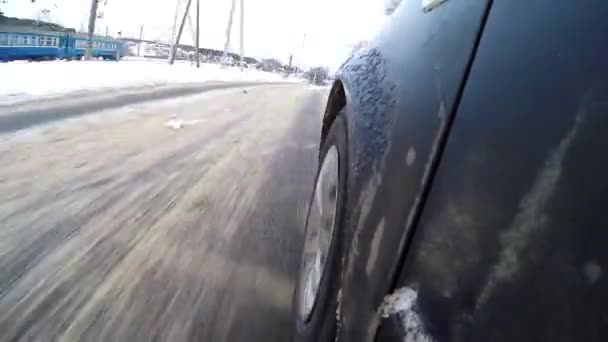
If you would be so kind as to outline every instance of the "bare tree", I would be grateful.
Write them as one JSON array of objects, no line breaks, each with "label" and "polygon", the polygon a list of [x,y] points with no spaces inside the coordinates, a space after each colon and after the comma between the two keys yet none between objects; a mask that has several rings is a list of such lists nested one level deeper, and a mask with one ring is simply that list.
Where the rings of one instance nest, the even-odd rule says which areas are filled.
[{"label": "bare tree", "polygon": [[4,16],[4,14],[1,7],[3,7],[1,6],[8,3],[8,0],[0,0],[0,17]]},{"label": "bare tree", "polygon": [[384,11],[385,15],[390,15],[398,8],[402,1],[403,0],[386,0],[385,3],[385,9]]},{"label": "bare tree", "polygon": [[328,79],[329,75],[329,71],[326,67],[318,66],[317,67],[313,67],[308,70],[304,75],[304,76],[311,84],[315,84],[318,85],[322,84]]}]

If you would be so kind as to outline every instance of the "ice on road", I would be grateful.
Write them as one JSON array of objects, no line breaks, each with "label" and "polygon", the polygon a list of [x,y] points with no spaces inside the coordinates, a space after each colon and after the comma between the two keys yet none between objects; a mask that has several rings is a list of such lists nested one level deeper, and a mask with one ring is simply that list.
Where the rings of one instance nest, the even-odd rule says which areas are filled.
[{"label": "ice on road", "polygon": [[22,62],[0,63],[0,105],[9,105],[42,97],[55,96],[76,92],[135,87],[167,85],[181,83],[199,83],[207,81],[254,81],[267,82],[278,81],[283,82],[287,81],[281,75],[247,68],[242,71],[235,67],[223,68],[217,64],[201,64],[200,68],[192,67],[189,62],[178,61],[172,66],[163,60],[126,60],[117,62],[105,61],[76,61]]},{"label": "ice on road", "polygon": [[[273,85],[211,92],[170,101],[140,104],[0,135],[0,341],[289,341],[291,334],[291,298],[301,249],[304,219],[314,176],[320,125],[319,115],[326,100],[327,91],[311,90],[303,85]],[[166,124],[171,120],[182,120],[179,130]]]}]

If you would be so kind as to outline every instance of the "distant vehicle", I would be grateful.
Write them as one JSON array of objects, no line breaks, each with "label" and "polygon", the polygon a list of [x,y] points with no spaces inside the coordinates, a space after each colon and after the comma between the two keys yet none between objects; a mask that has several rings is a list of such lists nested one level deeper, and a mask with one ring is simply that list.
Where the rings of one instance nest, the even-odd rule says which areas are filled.
[{"label": "distant vehicle", "polygon": [[[88,41],[88,36],[84,34],[80,34],[60,32],[4,32],[0,31],[0,61],[27,60],[48,60],[61,59],[74,60],[82,58],[85,53]],[[111,38],[95,36],[92,41],[93,42],[92,55],[95,58],[102,58],[106,60],[116,60],[122,58],[127,52],[127,47],[123,42]]]},{"label": "distant vehicle", "polygon": [[608,1],[595,1],[423,0],[403,1],[374,40],[348,60],[336,74],[322,121],[318,171],[306,223],[305,244],[294,300],[295,342],[419,341],[608,341],[608,216],[605,209],[608,196],[608,64],[606,38],[608,30]]},{"label": "distant vehicle", "polygon": [[165,45],[157,44],[146,44],[144,50],[144,57],[151,58],[168,59],[170,55],[170,47]]}]

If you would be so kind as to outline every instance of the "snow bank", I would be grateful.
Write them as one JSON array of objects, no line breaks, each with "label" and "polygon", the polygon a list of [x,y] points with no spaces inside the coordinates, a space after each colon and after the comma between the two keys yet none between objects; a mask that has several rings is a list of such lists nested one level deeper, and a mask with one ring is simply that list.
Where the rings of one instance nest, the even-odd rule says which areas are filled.
[{"label": "snow bank", "polygon": [[218,64],[203,64],[197,69],[188,62],[178,61],[172,66],[168,65],[167,61],[155,60],[128,59],[120,62],[102,61],[80,61],[22,62],[0,63],[0,105],[7,105],[29,100],[56,96],[76,91],[85,91],[98,90],[106,88],[117,88],[164,85],[179,83],[193,83],[209,81],[258,81],[262,82],[283,81],[295,81],[291,79],[285,79],[278,74],[249,69],[245,69],[241,72],[238,68],[231,67],[223,69]]}]

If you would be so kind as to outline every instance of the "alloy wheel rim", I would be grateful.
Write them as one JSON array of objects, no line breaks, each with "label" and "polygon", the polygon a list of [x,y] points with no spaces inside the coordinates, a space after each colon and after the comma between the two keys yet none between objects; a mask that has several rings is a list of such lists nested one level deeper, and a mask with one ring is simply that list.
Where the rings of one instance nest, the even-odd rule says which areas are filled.
[{"label": "alloy wheel rim", "polygon": [[310,317],[319,293],[320,284],[326,265],[335,227],[339,186],[339,166],[338,151],[336,146],[332,146],[325,155],[317,180],[307,222],[304,250],[301,268],[299,299],[299,310],[300,317],[307,321]]}]

